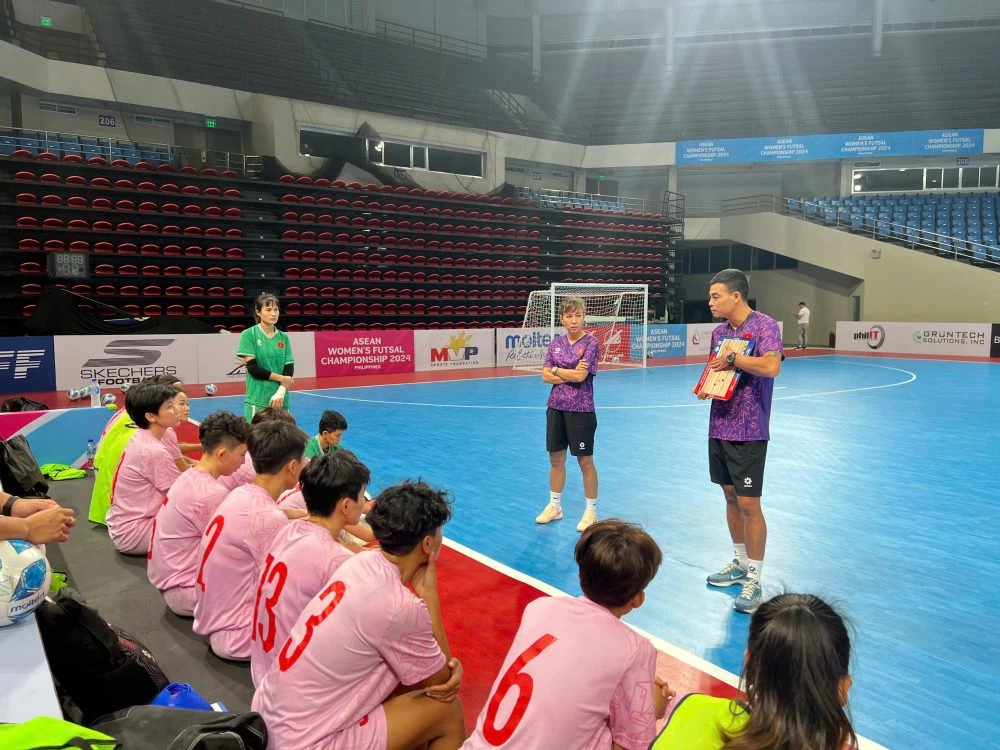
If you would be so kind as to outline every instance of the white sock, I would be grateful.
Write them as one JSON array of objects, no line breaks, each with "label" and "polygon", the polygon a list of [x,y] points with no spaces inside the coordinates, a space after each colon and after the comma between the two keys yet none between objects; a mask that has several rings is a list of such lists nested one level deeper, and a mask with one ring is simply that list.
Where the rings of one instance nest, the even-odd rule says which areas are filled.
[{"label": "white sock", "polygon": [[550,504],[557,506],[561,508],[561,492],[550,491]]},{"label": "white sock", "polygon": [[596,515],[597,509],[597,502],[598,502],[597,498],[586,498],[586,511],[593,511]]},{"label": "white sock", "polygon": [[740,567],[745,570],[747,567],[747,556],[745,544],[734,544],[734,555]]},{"label": "white sock", "polygon": [[750,580],[756,580],[759,584],[764,562],[763,560],[757,560],[747,559],[747,578]]}]

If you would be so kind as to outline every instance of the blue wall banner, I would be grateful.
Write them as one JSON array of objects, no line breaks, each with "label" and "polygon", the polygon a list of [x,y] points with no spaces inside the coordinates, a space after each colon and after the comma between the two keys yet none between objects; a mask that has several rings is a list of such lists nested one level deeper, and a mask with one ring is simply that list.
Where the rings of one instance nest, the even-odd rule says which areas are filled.
[{"label": "blue wall banner", "polygon": [[53,337],[18,337],[0,338],[0,394],[18,393],[25,393],[55,390],[55,365]]},{"label": "blue wall banner", "polygon": [[[649,324],[647,332],[647,351],[650,357],[658,358],[665,357],[681,357],[686,355],[686,338],[687,326],[683,324]],[[641,326],[633,325],[631,339],[632,349],[631,356],[636,359],[641,360]]]},{"label": "blue wall banner", "polygon": [[676,144],[676,164],[712,164],[850,159],[864,157],[937,156],[983,153],[984,129],[961,129],[954,130],[882,132],[730,139],[681,141]]}]

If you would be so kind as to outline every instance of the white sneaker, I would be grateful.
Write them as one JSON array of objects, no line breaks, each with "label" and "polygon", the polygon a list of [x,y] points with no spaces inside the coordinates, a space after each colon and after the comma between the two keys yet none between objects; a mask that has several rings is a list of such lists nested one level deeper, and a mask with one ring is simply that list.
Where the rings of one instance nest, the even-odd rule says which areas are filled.
[{"label": "white sneaker", "polygon": [[537,524],[547,524],[553,521],[560,520],[564,517],[561,506],[550,502],[541,513],[535,519]]},{"label": "white sneaker", "polygon": [[587,509],[584,513],[581,519],[577,525],[577,531],[581,533],[598,521],[596,511]]}]

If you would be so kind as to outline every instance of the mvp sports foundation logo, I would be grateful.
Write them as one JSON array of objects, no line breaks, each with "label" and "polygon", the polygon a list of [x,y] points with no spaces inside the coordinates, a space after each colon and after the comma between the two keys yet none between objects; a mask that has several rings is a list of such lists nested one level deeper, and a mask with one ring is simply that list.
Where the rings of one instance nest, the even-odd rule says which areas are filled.
[{"label": "mvp sports foundation logo", "polygon": [[146,378],[161,374],[177,375],[179,369],[173,364],[159,364],[167,348],[174,343],[175,339],[151,339],[135,340],[122,339],[108,341],[104,349],[105,357],[98,356],[88,359],[81,367],[79,373],[81,380],[88,381],[95,377],[100,385],[120,385],[137,382]]},{"label": "mvp sports foundation logo", "polygon": [[439,348],[430,347],[430,368],[452,366],[456,364],[469,365],[476,363],[479,353],[479,347],[471,345],[472,335],[466,331],[462,331],[450,336],[446,346]]}]

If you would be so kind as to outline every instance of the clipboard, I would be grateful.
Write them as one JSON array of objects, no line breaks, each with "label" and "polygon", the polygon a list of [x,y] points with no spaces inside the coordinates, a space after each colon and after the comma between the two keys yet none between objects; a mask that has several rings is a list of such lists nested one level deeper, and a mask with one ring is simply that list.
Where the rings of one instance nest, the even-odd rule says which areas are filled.
[{"label": "clipboard", "polygon": [[734,369],[716,372],[710,371],[708,366],[717,358],[727,356],[730,352],[734,352],[738,355],[748,355],[754,350],[755,342],[754,338],[728,337],[721,337],[718,342],[699,380],[696,388],[697,392],[719,400],[730,400],[743,373],[739,369]]}]

